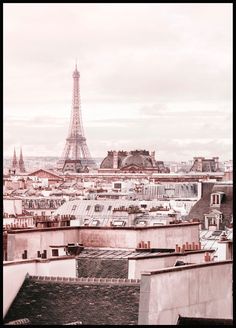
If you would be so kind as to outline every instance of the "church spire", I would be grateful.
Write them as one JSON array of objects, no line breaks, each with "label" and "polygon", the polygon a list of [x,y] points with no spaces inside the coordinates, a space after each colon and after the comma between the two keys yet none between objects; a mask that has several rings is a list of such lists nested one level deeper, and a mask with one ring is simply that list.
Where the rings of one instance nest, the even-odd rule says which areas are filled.
[{"label": "church spire", "polygon": [[24,163],[22,152],[22,147],[20,151],[19,167],[20,172],[25,172],[25,168]]},{"label": "church spire", "polygon": [[14,151],[12,163],[12,169],[16,169],[17,167],[17,161],[15,148],[14,146]]}]

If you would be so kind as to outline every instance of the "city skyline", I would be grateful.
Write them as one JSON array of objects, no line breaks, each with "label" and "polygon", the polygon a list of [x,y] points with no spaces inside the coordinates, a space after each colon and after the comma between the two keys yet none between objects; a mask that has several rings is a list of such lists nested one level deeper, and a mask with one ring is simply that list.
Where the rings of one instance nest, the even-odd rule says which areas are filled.
[{"label": "city skyline", "polygon": [[68,131],[72,99],[72,74],[77,57],[80,76],[81,104],[83,124],[88,145],[93,157],[105,157],[108,149],[121,150],[144,149],[156,151],[156,160],[191,160],[195,155],[208,157],[219,156],[221,161],[232,159],[232,4],[226,4],[79,4],[4,4],[4,156],[12,156],[14,148],[23,148],[24,156],[53,156],[60,157]]}]

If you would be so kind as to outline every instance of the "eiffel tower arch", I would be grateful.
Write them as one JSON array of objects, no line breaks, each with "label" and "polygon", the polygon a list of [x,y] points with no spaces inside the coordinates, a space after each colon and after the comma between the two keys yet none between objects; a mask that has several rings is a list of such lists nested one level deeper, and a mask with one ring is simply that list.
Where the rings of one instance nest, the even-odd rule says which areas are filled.
[{"label": "eiffel tower arch", "polygon": [[62,155],[60,159],[57,163],[57,170],[77,172],[82,171],[86,168],[96,168],[96,163],[91,156],[89,149],[87,145],[86,140],[84,133],[81,114],[80,95],[80,88],[79,84],[80,74],[78,70],[77,69],[77,64],[73,73],[73,87],[72,108],[69,128],[68,135]]}]

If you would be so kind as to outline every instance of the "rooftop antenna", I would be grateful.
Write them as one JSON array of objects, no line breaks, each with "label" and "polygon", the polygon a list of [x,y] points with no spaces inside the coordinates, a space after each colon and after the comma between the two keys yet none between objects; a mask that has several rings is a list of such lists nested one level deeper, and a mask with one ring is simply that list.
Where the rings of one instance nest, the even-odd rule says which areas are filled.
[{"label": "rooftop antenna", "polygon": [[76,56],[75,63],[75,67],[77,71],[77,58]]}]

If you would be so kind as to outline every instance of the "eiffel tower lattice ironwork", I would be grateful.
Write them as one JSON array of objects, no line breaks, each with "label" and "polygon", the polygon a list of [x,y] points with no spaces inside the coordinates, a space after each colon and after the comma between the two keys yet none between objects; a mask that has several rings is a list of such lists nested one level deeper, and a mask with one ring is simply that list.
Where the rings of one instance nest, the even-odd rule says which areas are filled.
[{"label": "eiffel tower lattice ironwork", "polygon": [[77,171],[76,165],[73,166],[72,164],[80,163],[81,167],[96,167],[96,163],[92,158],[87,145],[82,123],[81,111],[80,96],[80,88],[79,84],[80,74],[77,68],[77,63],[75,69],[73,73],[73,90],[72,109],[70,122],[69,131],[65,146],[62,155],[60,159],[57,163],[57,169],[62,170],[65,168],[65,164],[69,162],[74,171]]}]

